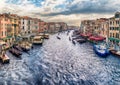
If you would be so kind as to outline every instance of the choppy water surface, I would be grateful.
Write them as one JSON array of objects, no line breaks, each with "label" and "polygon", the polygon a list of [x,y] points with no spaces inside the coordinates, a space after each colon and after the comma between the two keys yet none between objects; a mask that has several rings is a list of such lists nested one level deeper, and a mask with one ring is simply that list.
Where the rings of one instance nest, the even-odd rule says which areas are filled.
[{"label": "choppy water surface", "polygon": [[120,85],[120,58],[115,57],[113,56],[109,56],[106,58],[101,58],[99,57],[95,54],[94,53],[92,49],[92,45],[88,43],[82,44],[78,44],[74,45],[70,40],[69,42],[69,36],[67,36],[65,32],[60,35],[61,39],[62,40],[58,40],[56,37],[57,34],[53,35],[51,35],[49,40],[45,40],[43,46],[34,46],[34,49],[30,50],[29,53],[23,53],[22,58],[23,59],[20,59],[16,58],[9,53],[7,54],[9,55],[11,60],[9,64],[4,65],[0,64],[0,85]]}]

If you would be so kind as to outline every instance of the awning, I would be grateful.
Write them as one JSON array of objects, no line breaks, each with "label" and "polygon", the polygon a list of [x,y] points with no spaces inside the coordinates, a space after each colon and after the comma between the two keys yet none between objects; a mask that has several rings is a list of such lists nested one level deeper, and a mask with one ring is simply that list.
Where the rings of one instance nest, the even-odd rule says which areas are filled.
[{"label": "awning", "polygon": [[5,38],[9,39],[13,37],[12,36],[8,36]]},{"label": "awning", "polygon": [[92,36],[88,38],[91,40],[100,41],[106,40],[105,39],[105,37],[99,36]]},{"label": "awning", "polygon": [[12,36],[8,36],[4,38],[2,38],[3,41],[4,39],[4,41],[9,39],[13,37]]},{"label": "awning", "polygon": [[4,41],[0,41],[0,45],[6,44]]},{"label": "awning", "polygon": [[111,37],[107,39],[109,39],[109,40],[113,41],[120,42],[120,39]]}]

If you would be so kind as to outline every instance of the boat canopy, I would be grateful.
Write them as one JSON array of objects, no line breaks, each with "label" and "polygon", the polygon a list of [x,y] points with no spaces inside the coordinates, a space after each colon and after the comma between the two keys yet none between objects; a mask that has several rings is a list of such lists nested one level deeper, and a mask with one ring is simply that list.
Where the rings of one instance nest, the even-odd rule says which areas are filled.
[{"label": "boat canopy", "polygon": [[86,37],[90,37],[92,34],[91,33],[83,34],[84,33],[80,34],[81,36]]},{"label": "boat canopy", "polygon": [[109,40],[117,42],[120,42],[120,39],[111,37],[107,39],[109,39]]},{"label": "boat canopy", "polygon": [[0,45],[3,45],[7,43],[3,41],[0,41]]},{"label": "boat canopy", "polygon": [[98,41],[102,41],[106,39],[105,37],[99,36],[92,36],[88,39]]},{"label": "boat canopy", "polygon": [[38,39],[43,37],[42,36],[35,36],[34,39]]}]

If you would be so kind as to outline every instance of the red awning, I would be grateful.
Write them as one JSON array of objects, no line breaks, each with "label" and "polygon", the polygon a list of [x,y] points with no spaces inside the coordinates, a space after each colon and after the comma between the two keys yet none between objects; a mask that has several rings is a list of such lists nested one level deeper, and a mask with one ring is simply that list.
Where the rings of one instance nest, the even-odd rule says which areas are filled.
[{"label": "red awning", "polygon": [[98,36],[91,36],[89,39],[91,40],[100,41],[104,40],[105,38],[106,37]]},{"label": "red awning", "polygon": [[83,34],[80,34],[81,36],[86,37],[90,37],[92,34],[89,33],[85,34],[81,33]]}]

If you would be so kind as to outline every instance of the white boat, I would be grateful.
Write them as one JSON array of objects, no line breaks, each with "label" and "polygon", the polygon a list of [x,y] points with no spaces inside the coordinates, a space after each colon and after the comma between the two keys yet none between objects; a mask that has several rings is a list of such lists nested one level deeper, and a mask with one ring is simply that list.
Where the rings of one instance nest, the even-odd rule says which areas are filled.
[{"label": "white boat", "polygon": [[35,36],[34,36],[33,40],[33,44],[41,44],[42,46],[43,40],[42,36],[38,35],[37,35]]},{"label": "white boat", "polygon": [[49,34],[47,33],[40,33],[37,35],[42,36],[43,39],[49,39]]}]

